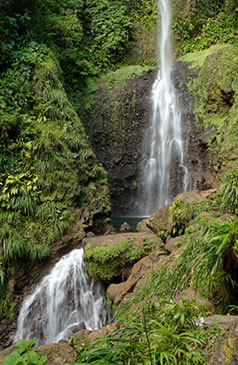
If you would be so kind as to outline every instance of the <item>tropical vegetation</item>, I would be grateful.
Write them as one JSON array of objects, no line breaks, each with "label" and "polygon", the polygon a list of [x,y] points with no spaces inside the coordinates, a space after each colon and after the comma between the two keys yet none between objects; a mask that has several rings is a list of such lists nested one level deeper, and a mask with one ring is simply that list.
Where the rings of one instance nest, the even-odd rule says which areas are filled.
[{"label": "tropical vegetation", "polygon": [[[98,79],[108,84],[123,80],[155,67],[155,33],[157,18],[157,1],[145,0],[45,0],[4,0],[0,5],[0,224],[0,322],[14,319],[16,297],[10,281],[25,267],[36,270],[40,261],[50,256],[53,246],[74,227],[80,232],[85,225],[96,232],[100,231],[110,216],[111,208],[107,174],[93,153],[85,130],[87,120],[84,116],[92,113],[94,103],[92,95],[96,88]],[[175,52],[181,61],[188,62],[191,76],[188,86],[193,94],[197,128],[202,131],[212,129],[217,132],[215,139],[208,142],[207,149],[212,171],[221,184],[216,194],[202,203],[187,203],[178,198],[172,203],[169,230],[157,233],[165,242],[168,237],[184,236],[181,243],[185,248],[174,265],[169,265],[169,257],[166,265],[149,275],[146,282],[123,308],[115,310],[115,317],[124,323],[120,330],[84,346],[76,348],[75,363],[107,364],[204,364],[203,352],[216,340],[220,330],[215,326],[208,328],[198,327],[196,320],[210,313],[211,309],[192,301],[175,302],[178,292],[191,287],[211,300],[219,313],[237,312],[238,215],[238,146],[237,141],[238,65],[238,4],[236,0],[174,0],[173,5],[172,29],[175,42]],[[118,260],[123,255],[125,262],[132,264],[153,249],[149,244],[133,251],[131,242],[123,242],[117,247],[112,246],[92,252],[88,249],[85,258],[91,266],[91,275],[109,282],[118,268]],[[48,359],[33,349],[34,341],[17,343],[20,348],[4,359],[4,364],[43,364]],[[105,274],[100,268],[102,264],[109,266],[113,257],[114,266]],[[129,66],[130,73],[124,76],[122,66]],[[113,146],[107,145],[105,149],[108,154]]]}]

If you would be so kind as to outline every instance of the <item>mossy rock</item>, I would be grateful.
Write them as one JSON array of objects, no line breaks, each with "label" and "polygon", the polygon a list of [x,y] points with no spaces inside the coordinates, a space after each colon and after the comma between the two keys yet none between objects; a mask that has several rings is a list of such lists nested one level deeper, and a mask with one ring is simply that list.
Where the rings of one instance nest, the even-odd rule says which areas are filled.
[{"label": "mossy rock", "polygon": [[112,88],[121,88],[126,86],[125,82],[141,75],[145,72],[147,72],[153,68],[149,66],[131,65],[130,66],[126,66],[114,71],[108,73],[101,77],[100,84],[102,83],[108,91],[112,90]]},{"label": "mossy rock", "polygon": [[161,242],[155,235],[148,233],[125,233],[123,234],[115,234],[107,236],[95,237],[86,240],[86,244],[84,256],[84,260],[89,274],[93,279],[103,281],[101,282],[109,283],[118,278],[129,276],[130,270],[134,263],[138,261],[143,257],[149,254],[153,250],[161,244]]},{"label": "mossy rock", "polygon": [[210,130],[217,132],[217,134],[212,136],[207,143],[207,149],[209,156],[209,163],[216,174],[220,170],[228,165],[234,165],[234,161],[238,161],[238,116],[238,50],[236,45],[217,45],[205,50],[187,54],[179,59],[182,61],[190,63],[190,67],[197,70],[195,75],[190,81],[188,85],[195,98],[194,114],[196,115],[197,125],[201,130],[206,132]]},{"label": "mossy rock", "polygon": [[148,223],[149,228],[156,234],[163,239],[167,237],[170,233],[172,229],[172,224],[171,224],[169,219],[170,215],[170,209],[173,203],[169,203],[171,204],[166,205],[152,215],[149,220]]},{"label": "mossy rock", "polygon": [[218,315],[206,318],[205,319],[205,323],[208,323],[208,325],[213,325],[218,324],[219,326],[223,326],[224,329],[215,343],[205,354],[206,364],[211,365],[233,365],[237,364],[238,358],[237,350],[238,344],[238,316],[220,316]]}]

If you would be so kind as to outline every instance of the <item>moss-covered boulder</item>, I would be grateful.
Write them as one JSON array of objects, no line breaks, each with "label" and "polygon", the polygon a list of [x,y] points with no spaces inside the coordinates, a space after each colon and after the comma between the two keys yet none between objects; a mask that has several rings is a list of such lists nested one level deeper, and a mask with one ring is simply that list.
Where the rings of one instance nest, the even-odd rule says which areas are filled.
[{"label": "moss-covered boulder", "polygon": [[153,214],[150,218],[148,222],[148,225],[150,229],[160,237],[163,238],[170,234],[172,227],[169,217],[170,217],[170,210],[171,204],[168,204],[163,207]]},{"label": "moss-covered boulder", "polygon": [[130,274],[131,268],[135,262],[139,261],[143,257],[159,246],[161,242],[160,239],[153,234],[147,233],[124,233],[120,234],[112,234],[107,236],[93,237],[86,240],[86,244],[84,258],[89,275],[96,280],[99,280],[106,283],[112,282],[114,280],[127,278]]}]

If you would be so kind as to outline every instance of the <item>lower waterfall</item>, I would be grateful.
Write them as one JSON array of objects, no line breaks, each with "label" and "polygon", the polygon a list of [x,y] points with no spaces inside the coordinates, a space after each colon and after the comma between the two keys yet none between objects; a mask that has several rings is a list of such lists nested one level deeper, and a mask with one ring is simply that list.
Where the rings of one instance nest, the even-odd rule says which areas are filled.
[{"label": "lower waterfall", "polygon": [[52,270],[41,282],[33,293],[23,303],[18,319],[18,325],[14,341],[36,337],[36,344],[39,345],[55,342],[69,337],[78,330],[85,328],[91,330],[98,329],[111,322],[111,316],[106,301],[104,290],[102,285],[92,280],[87,273],[85,265],[83,261],[83,248],[72,251],[68,254],[62,257]]}]

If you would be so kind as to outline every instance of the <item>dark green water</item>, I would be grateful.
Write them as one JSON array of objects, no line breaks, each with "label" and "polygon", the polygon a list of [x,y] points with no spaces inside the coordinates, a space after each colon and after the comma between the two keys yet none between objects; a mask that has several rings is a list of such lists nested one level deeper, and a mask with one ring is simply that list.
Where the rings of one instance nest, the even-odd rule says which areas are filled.
[{"label": "dark green water", "polygon": [[146,218],[145,217],[127,216],[123,216],[121,217],[113,217],[113,226],[117,229],[115,230],[119,230],[121,226],[124,222],[127,222],[130,226],[132,229],[132,231],[135,231],[136,229],[137,224],[142,220]]}]

